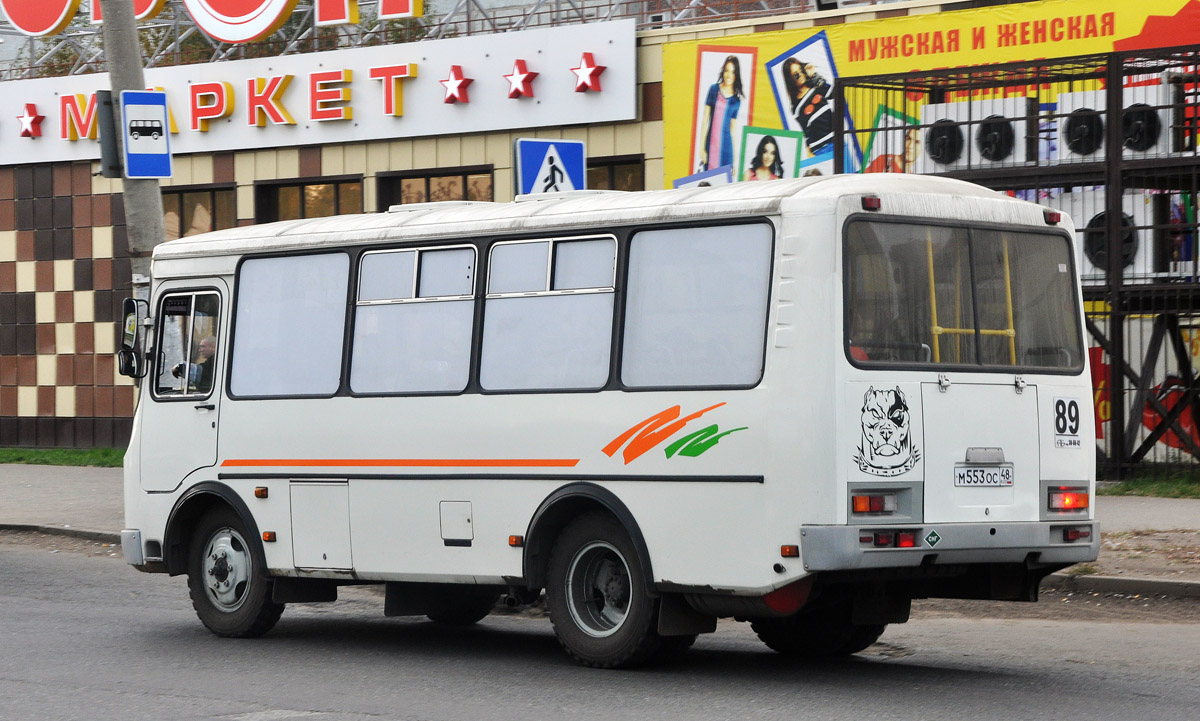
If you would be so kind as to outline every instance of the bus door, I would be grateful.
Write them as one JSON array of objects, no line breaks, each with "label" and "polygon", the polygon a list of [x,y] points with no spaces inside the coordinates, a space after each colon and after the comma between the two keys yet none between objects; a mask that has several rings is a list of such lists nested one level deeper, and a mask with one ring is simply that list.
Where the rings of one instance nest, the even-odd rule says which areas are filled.
[{"label": "bus door", "polygon": [[141,424],[141,485],[144,491],[172,491],[194,470],[215,464],[217,452],[217,430],[222,384],[224,299],[229,295],[225,284],[219,280],[198,288],[193,284],[177,283],[165,285],[154,309],[155,338],[150,358],[148,398],[143,400]]},{"label": "bus door", "polygon": [[940,383],[922,383],[921,389],[924,430],[924,521],[929,523],[1035,521],[1039,519],[1040,460],[1037,387],[1019,384],[1011,374],[1007,383],[976,383],[954,382],[952,374],[944,374]]}]

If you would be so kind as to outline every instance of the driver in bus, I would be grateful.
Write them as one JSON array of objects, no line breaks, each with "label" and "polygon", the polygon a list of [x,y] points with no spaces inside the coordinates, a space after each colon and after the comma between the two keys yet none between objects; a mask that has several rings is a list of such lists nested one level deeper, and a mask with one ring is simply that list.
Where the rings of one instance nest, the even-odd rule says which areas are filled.
[{"label": "driver in bus", "polygon": [[209,336],[201,340],[198,347],[198,360],[193,364],[178,363],[172,369],[172,375],[176,378],[183,377],[185,367],[187,367],[188,381],[194,392],[206,393],[211,389],[213,376],[213,368],[212,357],[215,351],[215,337]]}]

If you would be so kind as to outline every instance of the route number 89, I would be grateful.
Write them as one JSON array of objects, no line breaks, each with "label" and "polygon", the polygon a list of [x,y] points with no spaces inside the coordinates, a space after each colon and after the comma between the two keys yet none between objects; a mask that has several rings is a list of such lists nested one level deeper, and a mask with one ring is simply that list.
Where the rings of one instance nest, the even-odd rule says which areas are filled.
[{"label": "route number 89", "polygon": [[1073,399],[1057,398],[1054,403],[1055,423],[1055,430],[1057,435],[1075,435],[1079,429],[1080,415],[1078,402]]}]

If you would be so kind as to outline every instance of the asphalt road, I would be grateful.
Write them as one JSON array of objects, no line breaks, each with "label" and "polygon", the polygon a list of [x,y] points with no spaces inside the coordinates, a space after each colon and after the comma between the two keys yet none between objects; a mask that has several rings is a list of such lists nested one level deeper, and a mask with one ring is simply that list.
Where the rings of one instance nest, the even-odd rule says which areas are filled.
[{"label": "asphalt road", "polygon": [[290,606],[277,628],[264,639],[239,641],[216,638],[203,629],[191,610],[183,579],[136,573],[115,556],[116,549],[54,539],[0,533],[0,719],[85,719],[103,721],[222,719],[253,721],[397,719],[447,720],[618,719],[917,719],[1195,720],[1200,698],[1200,623],[1168,612],[1137,617],[1138,602],[1111,619],[1071,610],[1067,598],[1046,601],[1041,618],[984,618],[943,610],[888,629],[880,643],[850,660],[812,664],[789,663],[761,645],[744,624],[723,621],[715,635],[703,636],[683,662],[635,671],[606,672],[575,667],[560,650],[547,619],[494,615],[470,630],[446,629],[421,620],[384,618],[379,595],[358,589],[334,605]]}]

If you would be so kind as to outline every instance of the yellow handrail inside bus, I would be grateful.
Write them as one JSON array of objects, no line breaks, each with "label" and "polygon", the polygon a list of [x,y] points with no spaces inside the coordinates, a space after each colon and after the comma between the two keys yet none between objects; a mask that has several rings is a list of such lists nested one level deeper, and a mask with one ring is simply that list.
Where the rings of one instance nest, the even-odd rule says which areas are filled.
[{"label": "yellow handrail inside bus", "polygon": [[955,362],[961,362],[961,349],[957,342],[964,335],[1003,336],[1008,338],[1011,365],[1016,365],[1015,328],[1012,297],[1011,268],[1008,239],[1006,236],[1002,238],[1006,316],[1007,328],[995,329],[977,329],[963,327],[961,293],[962,286],[961,271],[961,264],[956,264],[955,318],[957,327],[943,327],[939,325],[938,316],[934,262],[932,229],[926,228],[927,261],[929,277],[931,311],[932,354],[934,363],[940,362],[940,335],[955,336],[956,344]]}]

